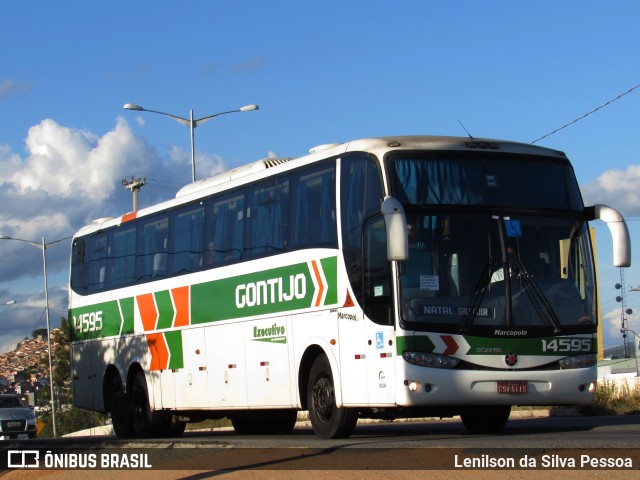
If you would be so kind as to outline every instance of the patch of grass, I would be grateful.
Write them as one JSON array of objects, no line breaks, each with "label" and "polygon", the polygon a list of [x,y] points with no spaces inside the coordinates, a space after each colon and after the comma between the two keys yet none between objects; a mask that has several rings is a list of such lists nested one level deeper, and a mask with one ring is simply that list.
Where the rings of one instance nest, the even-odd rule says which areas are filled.
[{"label": "patch of grass", "polygon": [[588,405],[581,406],[579,410],[581,414],[594,416],[601,415],[628,415],[640,413],[640,383],[636,382],[634,387],[630,387],[628,383],[621,384],[605,380],[598,382],[593,402]]},{"label": "patch of grass", "polygon": [[223,418],[221,419],[209,419],[194,423],[188,423],[186,429],[187,431],[192,430],[212,430],[215,428],[227,427],[231,427],[231,421],[227,418]]}]

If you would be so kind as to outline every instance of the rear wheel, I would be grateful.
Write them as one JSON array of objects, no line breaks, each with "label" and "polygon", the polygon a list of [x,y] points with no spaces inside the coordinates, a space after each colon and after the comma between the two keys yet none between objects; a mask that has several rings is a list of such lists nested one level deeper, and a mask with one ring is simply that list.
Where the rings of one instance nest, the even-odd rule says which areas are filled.
[{"label": "rear wheel", "polygon": [[129,403],[129,408],[132,426],[134,432],[137,437],[142,438],[151,437],[153,428],[153,417],[149,403],[148,392],[145,375],[142,371],[138,371],[135,375],[132,382]]},{"label": "rear wheel", "polygon": [[115,376],[111,382],[109,392],[109,409],[112,421],[112,426],[117,437],[122,439],[131,438],[135,435],[131,421],[130,414],[125,393],[119,376]]},{"label": "rear wheel", "polygon": [[462,421],[469,432],[476,434],[491,434],[500,432],[506,424],[510,416],[511,406],[488,406],[481,407],[461,413],[461,417]]},{"label": "rear wheel", "polygon": [[322,354],[315,359],[310,371],[307,390],[307,397],[310,421],[315,432],[322,438],[346,438],[352,433],[356,425],[358,417],[358,410],[347,408],[338,408],[336,404],[334,383],[330,364],[326,355]]},{"label": "rear wheel", "polygon": [[184,433],[186,426],[186,422],[177,420],[175,416],[168,412],[158,412],[154,414],[154,418],[159,417],[154,423],[153,429],[159,437],[160,436],[168,438],[175,437],[179,437]]}]

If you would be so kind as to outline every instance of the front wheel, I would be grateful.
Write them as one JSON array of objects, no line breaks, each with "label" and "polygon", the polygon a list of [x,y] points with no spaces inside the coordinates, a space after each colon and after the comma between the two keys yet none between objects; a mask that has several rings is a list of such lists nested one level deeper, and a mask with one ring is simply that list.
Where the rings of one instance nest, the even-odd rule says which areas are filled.
[{"label": "front wheel", "polygon": [[460,416],[462,421],[469,432],[476,434],[491,434],[500,432],[506,424],[510,416],[511,406],[494,406],[478,407],[474,409],[463,412]]},{"label": "front wheel", "polygon": [[313,429],[320,437],[328,439],[335,438],[347,438],[355,428],[358,417],[358,410],[347,408],[338,408],[336,404],[334,383],[330,364],[327,357],[323,354],[316,358],[311,368],[308,382],[307,393],[309,416]]}]

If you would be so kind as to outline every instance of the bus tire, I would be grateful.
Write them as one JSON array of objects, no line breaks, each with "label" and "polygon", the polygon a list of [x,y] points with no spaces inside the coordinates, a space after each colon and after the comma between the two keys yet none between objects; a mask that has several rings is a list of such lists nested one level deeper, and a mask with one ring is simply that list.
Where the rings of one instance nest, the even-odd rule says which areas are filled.
[{"label": "bus tire", "polygon": [[142,371],[138,371],[134,377],[131,386],[129,400],[129,408],[132,426],[136,436],[139,438],[147,438],[153,435],[154,426],[153,415],[150,406],[148,396],[148,392],[145,375]]},{"label": "bus tire", "polygon": [[511,406],[492,406],[480,407],[460,413],[461,419],[466,428],[470,433],[479,434],[492,434],[500,432],[506,424],[510,416]]},{"label": "bus tire", "polygon": [[136,436],[131,422],[130,411],[127,402],[127,398],[122,387],[122,383],[119,376],[115,376],[111,381],[109,388],[109,409],[112,421],[114,432],[118,438],[126,439]]},{"label": "bus tire", "polygon": [[159,412],[162,417],[156,422],[154,430],[157,431],[158,436],[166,438],[173,438],[182,436],[186,428],[186,422],[177,420],[175,416],[168,412],[163,413]]},{"label": "bus tire", "polygon": [[307,398],[309,414],[309,419],[316,434],[323,438],[329,439],[336,438],[346,438],[352,433],[356,425],[358,418],[358,410],[347,408],[337,408],[336,403],[334,382],[330,364],[326,355],[322,354],[316,358],[310,370],[307,391]]}]

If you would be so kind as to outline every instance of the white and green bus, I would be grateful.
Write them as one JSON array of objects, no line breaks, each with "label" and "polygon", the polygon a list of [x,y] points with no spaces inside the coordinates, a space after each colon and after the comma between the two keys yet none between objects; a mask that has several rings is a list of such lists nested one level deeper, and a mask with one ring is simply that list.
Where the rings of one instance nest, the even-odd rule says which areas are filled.
[{"label": "white and green bus", "polygon": [[588,221],[601,218],[611,227],[615,266],[630,266],[630,239],[624,219],[613,209],[602,205],[585,208],[571,164],[562,152],[514,142],[426,136],[407,136],[358,140],[313,148],[309,155],[294,159],[267,159],[185,186],[172,200],[115,218],[98,220],[76,233],[72,245],[69,310],[74,404],[85,409],[111,413],[116,434],[121,437],[180,436],[186,423],[227,416],[238,433],[290,433],[300,411],[307,410],[315,433],[326,438],[350,436],[358,419],[459,415],[470,432],[498,432],[506,423],[513,405],[571,405],[591,402],[595,388],[598,312],[594,256]]}]

